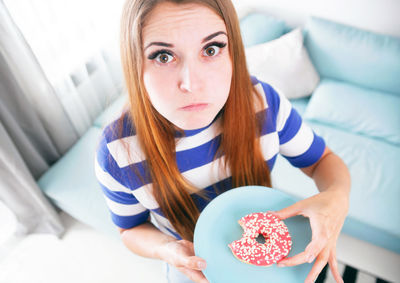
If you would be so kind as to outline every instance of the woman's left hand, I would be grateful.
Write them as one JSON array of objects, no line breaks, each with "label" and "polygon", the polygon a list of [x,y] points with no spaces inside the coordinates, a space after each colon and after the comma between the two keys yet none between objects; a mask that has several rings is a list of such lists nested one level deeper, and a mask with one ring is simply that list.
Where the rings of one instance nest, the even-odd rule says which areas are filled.
[{"label": "woman's left hand", "polygon": [[300,201],[279,211],[271,212],[283,220],[298,215],[302,215],[309,218],[312,232],[312,239],[304,251],[290,258],[286,258],[279,262],[277,266],[292,266],[302,264],[307,262],[310,263],[316,260],[310,272],[305,280],[306,283],[315,281],[320,273],[328,262],[333,276],[337,282],[343,282],[337,266],[336,253],[336,243],[348,211],[349,201],[349,196],[340,189],[330,188],[311,197]]}]

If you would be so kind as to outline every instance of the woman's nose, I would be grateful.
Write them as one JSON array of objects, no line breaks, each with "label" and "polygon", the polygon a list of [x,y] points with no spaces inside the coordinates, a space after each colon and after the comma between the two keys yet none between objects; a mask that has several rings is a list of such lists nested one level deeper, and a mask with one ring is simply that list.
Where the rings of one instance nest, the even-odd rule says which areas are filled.
[{"label": "woman's nose", "polygon": [[199,79],[194,64],[189,65],[189,63],[185,63],[182,68],[181,73],[179,84],[179,89],[184,93],[193,93],[197,91],[199,87]]}]

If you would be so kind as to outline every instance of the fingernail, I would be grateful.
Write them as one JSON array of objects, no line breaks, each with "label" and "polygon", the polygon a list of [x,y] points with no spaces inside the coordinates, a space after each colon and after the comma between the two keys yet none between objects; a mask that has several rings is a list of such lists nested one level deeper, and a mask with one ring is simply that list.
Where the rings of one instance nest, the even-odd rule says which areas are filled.
[{"label": "fingernail", "polygon": [[309,255],[308,259],[307,257],[307,262],[309,263],[313,262],[315,258],[314,255]]},{"label": "fingernail", "polygon": [[198,262],[198,268],[201,269],[205,269],[206,267],[206,263],[204,262]]}]

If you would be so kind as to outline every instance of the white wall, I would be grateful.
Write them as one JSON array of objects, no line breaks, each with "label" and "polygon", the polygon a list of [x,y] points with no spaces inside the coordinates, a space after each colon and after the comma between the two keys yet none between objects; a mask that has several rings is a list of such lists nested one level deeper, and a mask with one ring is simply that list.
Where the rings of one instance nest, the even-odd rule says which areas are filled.
[{"label": "white wall", "polygon": [[303,25],[309,15],[317,16],[323,18],[375,32],[396,36],[400,38],[400,0],[232,0],[237,10],[239,17],[249,11],[256,9],[261,12],[265,12],[283,20],[291,27]]}]

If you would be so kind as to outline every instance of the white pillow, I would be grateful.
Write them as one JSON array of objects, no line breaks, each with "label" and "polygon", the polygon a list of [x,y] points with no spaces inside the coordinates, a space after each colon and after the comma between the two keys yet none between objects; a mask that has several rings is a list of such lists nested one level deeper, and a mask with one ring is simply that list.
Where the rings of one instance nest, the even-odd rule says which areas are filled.
[{"label": "white pillow", "polygon": [[317,86],[320,78],[311,61],[303,44],[303,36],[301,28],[297,28],[292,31],[284,35],[277,39],[271,41],[246,48],[246,59],[249,72],[260,80],[269,84],[289,99],[309,96]]}]

